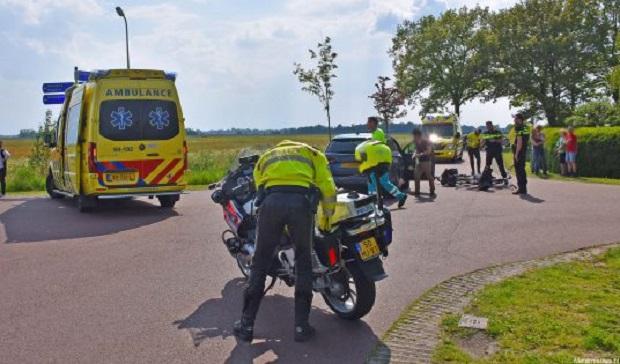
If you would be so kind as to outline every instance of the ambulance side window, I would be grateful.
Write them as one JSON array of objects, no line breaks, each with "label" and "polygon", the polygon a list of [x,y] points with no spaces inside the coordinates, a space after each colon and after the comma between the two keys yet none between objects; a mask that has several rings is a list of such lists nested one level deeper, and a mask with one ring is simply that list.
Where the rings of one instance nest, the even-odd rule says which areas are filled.
[{"label": "ambulance side window", "polygon": [[77,144],[78,137],[79,123],[81,111],[81,102],[70,107],[67,116],[66,143],[65,145],[68,146]]}]

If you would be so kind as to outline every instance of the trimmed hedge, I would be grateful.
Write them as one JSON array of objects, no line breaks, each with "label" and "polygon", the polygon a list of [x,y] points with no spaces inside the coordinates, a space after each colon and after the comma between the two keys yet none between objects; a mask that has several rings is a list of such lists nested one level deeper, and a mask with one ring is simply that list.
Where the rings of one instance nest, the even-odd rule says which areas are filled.
[{"label": "trimmed hedge", "polygon": [[[583,127],[574,129],[578,142],[577,165],[577,171],[580,176],[589,177],[620,178],[620,126],[614,126],[610,127]],[[559,173],[559,158],[554,155],[554,147],[559,137],[560,128],[554,128],[548,127],[544,129],[546,140],[545,146],[549,170]]]}]

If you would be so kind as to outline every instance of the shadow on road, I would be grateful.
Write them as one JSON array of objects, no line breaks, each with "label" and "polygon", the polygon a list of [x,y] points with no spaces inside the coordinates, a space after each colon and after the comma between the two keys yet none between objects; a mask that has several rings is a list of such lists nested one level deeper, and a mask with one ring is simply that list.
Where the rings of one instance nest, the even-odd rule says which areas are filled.
[{"label": "shadow on road", "polygon": [[[254,331],[255,337],[252,344],[237,342],[224,363],[250,363],[254,361],[274,363],[341,363],[345,362],[358,363],[363,362],[378,340],[371,328],[363,321],[347,321],[339,319],[332,312],[313,307],[310,318],[312,324],[317,330],[317,335],[312,341],[305,343],[297,343],[293,341],[293,318],[294,298],[285,296],[268,294],[263,300]],[[220,340],[235,336],[232,332],[233,322],[239,318],[241,311],[242,297],[245,280],[240,277],[228,282],[222,291],[222,297],[207,300],[185,319],[174,322],[178,329],[188,330],[195,347],[208,340]],[[315,294],[315,300],[321,300],[320,296]]]},{"label": "shadow on road", "polygon": [[545,202],[545,200],[543,199],[538,198],[529,194],[520,194],[519,196],[522,200],[533,203],[537,203],[536,204]]},{"label": "shadow on road", "polygon": [[437,200],[437,195],[433,196],[430,195],[430,193],[421,193],[417,196],[413,195],[414,196],[413,198],[415,203],[428,203],[435,202],[436,198]]},{"label": "shadow on road", "polygon": [[6,236],[4,243],[20,243],[101,236],[132,229],[158,222],[177,215],[176,211],[163,209],[144,201],[137,200],[107,201],[100,201],[100,206],[90,213],[80,213],[72,200],[53,200],[46,198],[11,199],[16,204],[0,214],[0,224],[4,225]]}]

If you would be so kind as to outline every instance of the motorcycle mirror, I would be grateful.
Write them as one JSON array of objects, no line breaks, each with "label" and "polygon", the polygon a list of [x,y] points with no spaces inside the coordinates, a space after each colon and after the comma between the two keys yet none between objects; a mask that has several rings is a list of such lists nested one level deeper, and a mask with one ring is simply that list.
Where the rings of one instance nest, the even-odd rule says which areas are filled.
[{"label": "motorcycle mirror", "polygon": [[212,201],[218,204],[220,204],[223,200],[223,194],[221,190],[216,190],[216,191],[212,193],[211,197]]}]

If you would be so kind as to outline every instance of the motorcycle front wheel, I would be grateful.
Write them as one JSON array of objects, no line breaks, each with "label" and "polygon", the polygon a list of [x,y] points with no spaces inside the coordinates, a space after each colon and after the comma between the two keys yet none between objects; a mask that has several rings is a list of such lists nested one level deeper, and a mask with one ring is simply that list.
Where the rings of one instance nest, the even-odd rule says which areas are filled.
[{"label": "motorcycle front wheel", "polygon": [[326,289],[322,294],[323,298],[332,311],[337,314],[340,318],[348,320],[356,320],[361,318],[371,311],[375,301],[376,293],[375,282],[368,279],[360,269],[360,268],[353,264],[335,274],[332,277],[337,283],[342,285],[342,289],[334,289],[336,290]]}]

